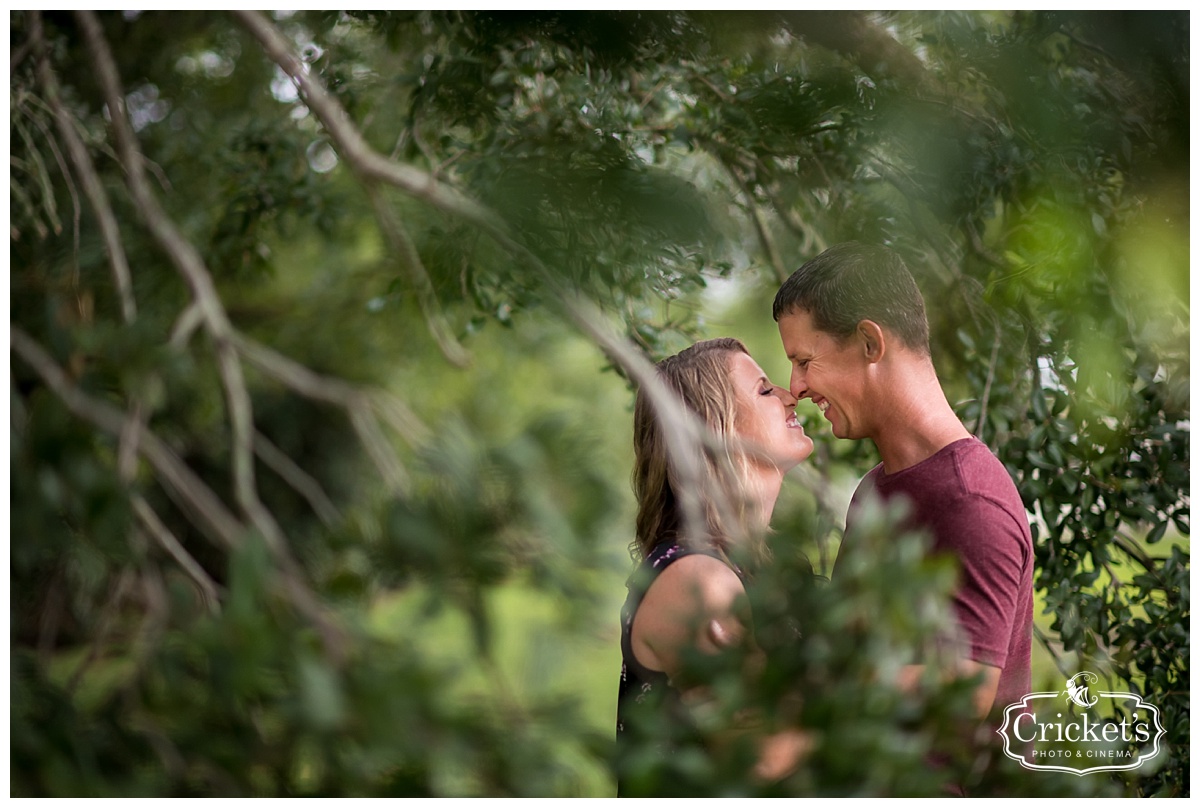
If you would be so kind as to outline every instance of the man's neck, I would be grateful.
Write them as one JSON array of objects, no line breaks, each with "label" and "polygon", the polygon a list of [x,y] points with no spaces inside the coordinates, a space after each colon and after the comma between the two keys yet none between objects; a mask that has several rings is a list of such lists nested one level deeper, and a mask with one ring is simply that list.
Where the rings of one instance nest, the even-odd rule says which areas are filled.
[{"label": "man's neck", "polygon": [[894,473],[922,462],[953,442],[972,436],[950,406],[930,364],[923,372],[911,373],[905,376],[906,382],[893,388],[896,395],[889,404],[889,415],[873,437],[880,454],[885,473]]}]

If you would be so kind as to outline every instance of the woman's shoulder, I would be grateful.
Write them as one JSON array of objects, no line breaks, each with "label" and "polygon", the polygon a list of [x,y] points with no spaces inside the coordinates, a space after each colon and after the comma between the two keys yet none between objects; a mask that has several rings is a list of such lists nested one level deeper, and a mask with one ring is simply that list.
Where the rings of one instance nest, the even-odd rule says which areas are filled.
[{"label": "woman's shoulder", "polygon": [[726,610],[730,607],[735,599],[745,591],[740,577],[730,564],[716,556],[702,552],[684,552],[674,557],[671,563],[657,575],[646,594],[647,598],[666,599]]},{"label": "woman's shoulder", "polygon": [[741,580],[729,564],[717,557],[699,552],[679,553],[653,580],[646,591],[634,620],[631,635],[635,656],[648,668],[673,674],[678,670],[684,649],[695,648],[712,653],[720,647],[735,642],[743,633],[743,620],[738,617],[744,607],[745,590]]},{"label": "woman's shoulder", "polygon": [[689,547],[679,543],[663,542],[648,552],[630,578],[629,586],[643,594],[669,571],[668,580],[678,583],[684,581],[717,586],[733,586],[728,576],[738,579],[739,586],[742,576],[740,571],[714,549]]}]

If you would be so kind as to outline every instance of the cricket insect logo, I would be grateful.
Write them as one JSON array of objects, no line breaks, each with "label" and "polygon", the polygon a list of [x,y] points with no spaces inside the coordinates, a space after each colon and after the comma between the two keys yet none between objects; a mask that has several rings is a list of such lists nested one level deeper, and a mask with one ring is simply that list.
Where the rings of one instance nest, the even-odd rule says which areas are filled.
[{"label": "cricket insect logo", "polygon": [[1088,683],[1096,683],[1100,678],[1092,672],[1084,671],[1077,674],[1067,681],[1064,693],[1074,704],[1084,708],[1090,708],[1098,704],[1099,698],[1093,698],[1089,701]]}]

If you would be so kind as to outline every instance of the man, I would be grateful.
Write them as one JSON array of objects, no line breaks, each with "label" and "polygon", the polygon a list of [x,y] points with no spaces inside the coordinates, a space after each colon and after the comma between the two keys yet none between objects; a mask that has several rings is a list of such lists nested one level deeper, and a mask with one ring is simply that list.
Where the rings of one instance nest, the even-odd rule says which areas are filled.
[{"label": "man", "polygon": [[[872,488],[884,499],[908,497],[914,524],[926,527],[933,535],[933,552],[955,554],[961,571],[952,604],[969,647],[960,672],[983,675],[975,700],[981,715],[1020,700],[1030,689],[1033,554],[1031,534],[1022,501],[1005,468],[983,443],[974,438],[954,414],[938,381],[930,354],[928,325],[922,296],[901,257],[883,247],[850,242],[832,247],[797,270],[779,289],[772,308],[791,367],[790,391],[798,399],[812,399],[830,423],[834,436],[845,439],[872,439],[883,461],[860,482],[847,517],[847,534],[852,534],[855,507]],[[914,683],[922,668],[913,665],[901,684]]]}]

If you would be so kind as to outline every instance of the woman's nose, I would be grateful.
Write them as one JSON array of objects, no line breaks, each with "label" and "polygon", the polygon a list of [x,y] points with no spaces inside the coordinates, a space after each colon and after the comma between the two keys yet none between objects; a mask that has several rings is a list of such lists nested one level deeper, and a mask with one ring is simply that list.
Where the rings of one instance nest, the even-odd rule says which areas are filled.
[{"label": "woman's nose", "polygon": [[773,387],[775,393],[785,405],[785,406],[790,408],[796,406],[798,399],[788,390],[777,385]]}]

